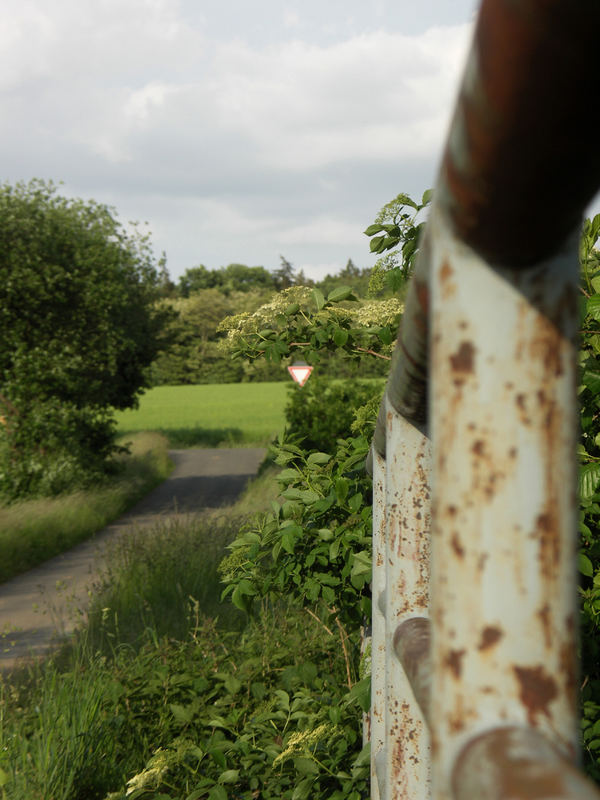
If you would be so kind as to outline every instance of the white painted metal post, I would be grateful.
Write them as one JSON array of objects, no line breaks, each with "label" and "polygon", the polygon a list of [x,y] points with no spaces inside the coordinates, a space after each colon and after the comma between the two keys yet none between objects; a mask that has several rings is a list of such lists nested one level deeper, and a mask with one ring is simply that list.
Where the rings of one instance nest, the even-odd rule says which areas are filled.
[{"label": "white painted metal post", "polygon": [[385,800],[426,800],[430,795],[429,756],[429,737],[424,716],[414,696],[404,668],[394,653],[394,636],[399,625],[414,617],[427,618],[429,605],[430,443],[423,433],[395,411],[388,400],[386,406],[386,555],[385,562],[387,591],[385,604],[386,692],[385,724],[386,736],[386,783]]},{"label": "white painted metal post", "polygon": [[431,727],[435,750],[434,775],[436,800],[450,799],[453,767],[463,746],[481,732],[496,726],[519,725],[539,729],[568,759],[577,752],[575,555],[577,542],[575,469],[576,413],[577,238],[573,238],[555,258],[523,271],[494,269],[454,236],[439,209],[435,208],[429,229],[432,267],[431,327],[431,422],[433,446],[432,619],[433,673]]},{"label": "white painted metal post", "polygon": [[[373,449],[373,562],[372,597],[371,666],[371,700],[370,723],[371,755],[371,800],[379,800],[385,797],[384,789],[385,739],[386,673],[386,650],[385,595],[386,581],[385,558],[386,554],[385,495],[385,484],[386,470],[385,459]],[[380,780],[382,788],[380,793]]]},{"label": "white painted metal post", "polygon": [[[417,797],[427,780],[418,776],[422,750],[413,751],[417,771],[403,775],[413,752],[403,746],[404,717],[416,697],[430,724],[434,800],[526,800],[536,798],[600,798],[600,792],[578,771],[575,477],[576,405],[577,250],[580,215],[600,184],[600,160],[596,143],[600,106],[593,106],[594,122],[581,123],[580,110],[594,94],[599,76],[596,42],[600,11],[598,0],[483,0],[436,188],[435,199],[415,269],[374,440],[376,476],[385,473],[386,510],[378,514],[377,532],[385,517],[386,603],[373,605],[385,610],[386,719],[383,745],[379,733],[373,759],[379,768],[384,761],[386,776],[380,783],[382,799]],[[410,436],[428,419],[433,445],[432,573],[431,580],[432,624],[416,614],[414,564],[421,558],[422,535],[409,501],[419,443]],[[375,545],[374,585],[380,581],[382,538]],[[381,717],[381,669],[379,665],[373,706]],[[404,669],[393,664],[392,643]],[[417,540],[402,537],[412,527]],[[376,612],[379,642],[383,623]]]}]

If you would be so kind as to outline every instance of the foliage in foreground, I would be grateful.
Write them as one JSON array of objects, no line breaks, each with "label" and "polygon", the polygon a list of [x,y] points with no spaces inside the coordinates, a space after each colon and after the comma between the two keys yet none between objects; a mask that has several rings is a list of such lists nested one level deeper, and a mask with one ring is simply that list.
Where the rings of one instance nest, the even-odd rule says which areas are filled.
[{"label": "foliage in foreground", "polygon": [[580,256],[582,271],[582,325],[580,357],[580,385],[578,390],[580,406],[581,432],[579,451],[581,465],[579,485],[580,506],[579,515],[579,527],[581,538],[579,566],[581,574],[581,598],[582,701],[584,757],[586,769],[595,780],[600,781],[600,323],[600,252],[596,248],[600,232],[600,215],[596,215],[593,220],[585,220],[581,239]]},{"label": "foliage in foreground", "polygon": [[[149,800],[155,798],[190,800],[340,798],[359,800],[367,795],[369,764],[368,750],[361,754],[361,709],[368,702],[358,680],[358,641],[340,628],[331,628],[293,603],[274,605],[265,602],[240,633],[240,617],[206,602],[216,594],[217,565],[237,523],[225,517],[216,529],[214,519],[182,521],[170,531],[157,530],[114,552],[110,576],[93,603],[92,624],[73,649],[1,686],[3,714],[0,718],[0,777],[7,800],[34,800],[46,796],[58,800]],[[163,635],[177,615],[181,626]],[[202,607],[218,616],[205,617]]]},{"label": "foliage in foreground", "polygon": [[127,233],[110,208],[97,203],[59,197],[55,186],[35,179],[28,184],[0,185],[0,271],[0,495],[11,499],[36,495],[54,495],[104,475],[110,457],[116,450],[111,409],[132,407],[145,380],[145,370],[162,347],[161,332],[169,312],[156,306],[158,275],[147,236]]}]

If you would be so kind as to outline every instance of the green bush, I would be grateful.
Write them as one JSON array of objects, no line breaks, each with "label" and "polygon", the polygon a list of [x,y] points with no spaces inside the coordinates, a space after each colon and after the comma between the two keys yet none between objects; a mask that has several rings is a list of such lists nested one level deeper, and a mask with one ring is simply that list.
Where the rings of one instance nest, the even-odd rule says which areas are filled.
[{"label": "green bush", "polygon": [[331,454],[335,452],[337,439],[349,437],[356,410],[375,397],[381,397],[384,385],[384,380],[363,381],[356,380],[332,381],[324,378],[311,377],[307,384],[301,388],[295,386],[291,388],[285,411],[288,435],[301,439],[303,449],[324,451]]}]

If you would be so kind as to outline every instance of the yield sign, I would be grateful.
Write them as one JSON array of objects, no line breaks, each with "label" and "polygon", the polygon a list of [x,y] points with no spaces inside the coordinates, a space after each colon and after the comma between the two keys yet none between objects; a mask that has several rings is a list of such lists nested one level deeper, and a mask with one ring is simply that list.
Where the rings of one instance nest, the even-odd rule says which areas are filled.
[{"label": "yield sign", "polygon": [[301,387],[305,384],[309,377],[313,369],[313,366],[301,365],[293,365],[287,367],[294,381]]}]

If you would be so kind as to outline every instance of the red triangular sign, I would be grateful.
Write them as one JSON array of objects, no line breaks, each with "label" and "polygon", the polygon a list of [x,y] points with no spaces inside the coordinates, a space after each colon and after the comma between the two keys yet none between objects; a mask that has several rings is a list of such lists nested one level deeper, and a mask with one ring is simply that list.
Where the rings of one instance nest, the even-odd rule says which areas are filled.
[{"label": "red triangular sign", "polygon": [[300,387],[304,386],[310,375],[313,369],[313,366],[301,365],[293,365],[287,367],[287,368],[293,379]]}]

